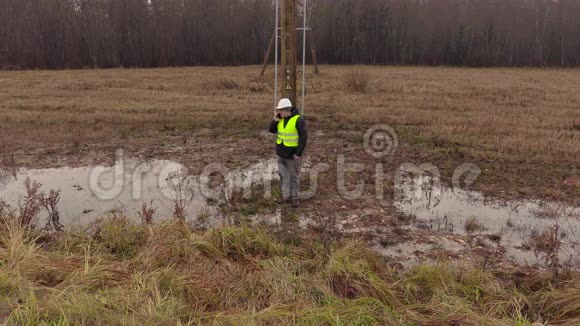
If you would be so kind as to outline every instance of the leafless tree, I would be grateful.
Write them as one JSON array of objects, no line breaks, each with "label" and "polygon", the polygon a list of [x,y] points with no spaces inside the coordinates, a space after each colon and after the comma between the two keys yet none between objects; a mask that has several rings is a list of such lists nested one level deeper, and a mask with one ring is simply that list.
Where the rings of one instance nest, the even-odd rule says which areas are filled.
[{"label": "leafless tree", "polygon": [[[150,67],[196,65],[236,65],[260,63],[269,42],[274,25],[274,0],[0,0],[0,69],[46,68],[53,69],[91,67]],[[334,64],[408,64],[431,65],[498,66],[571,66],[580,64],[580,20],[576,17],[580,10],[580,0],[420,0],[310,0],[310,23],[315,33],[319,62]]]}]

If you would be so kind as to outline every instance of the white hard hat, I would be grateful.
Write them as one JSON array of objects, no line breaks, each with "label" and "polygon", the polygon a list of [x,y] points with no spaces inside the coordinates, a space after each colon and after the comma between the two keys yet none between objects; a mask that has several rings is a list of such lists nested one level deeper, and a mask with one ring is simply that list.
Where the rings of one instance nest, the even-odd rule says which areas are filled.
[{"label": "white hard hat", "polygon": [[292,103],[288,98],[284,98],[280,100],[276,108],[277,109],[281,109],[292,108]]}]

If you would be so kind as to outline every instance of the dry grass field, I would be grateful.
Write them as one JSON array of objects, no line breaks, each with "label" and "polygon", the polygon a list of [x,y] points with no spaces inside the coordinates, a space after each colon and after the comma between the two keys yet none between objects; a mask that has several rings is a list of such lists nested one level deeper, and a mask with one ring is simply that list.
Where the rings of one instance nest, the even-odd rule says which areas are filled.
[{"label": "dry grass field", "polygon": [[[476,163],[484,171],[475,187],[491,194],[512,197],[536,197],[573,201],[580,198],[580,76],[576,70],[426,68],[400,67],[346,67],[324,66],[320,76],[308,75],[309,84],[306,109],[312,137],[309,155],[315,158],[342,151],[345,145],[361,161],[366,161],[362,147],[362,137],[366,128],[376,124],[387,124],[396,129],[402,144],[396,154],[396,162],[433,163],[444,171],[444,177],[449,177],[455,167],[464,162]],[[229,68],[179,68],[148,70],[29,71],[0,73],[0,146],[4,165],[46,167],[100,163],[113,155],[115,147],[123,146],[128,153],[148,157],[174,158],[194,166],[219,159],[229,164],[241,164],[252,159],[273,155],[271,140],[259,136],[268,123],[273,103],[272,76],[258,78],[258,66]],[[363,88],[349,87],[349,76],[354,71],[362,72]]]},{"label": "dry grass field", "polygon": [[[319,190],[313,199],[303,202],[299,212],[281,213],[286,224],[298,224],[301,216],[321,222],[318,226],[300,231],[248,226],[243,219],[254,213],[272,213],[279,206],[274,199],[233,197],[223,214],[240,218],[232,225],[210,229],[194,228],[177,219],[151,224],[136,224],[128,217],[114,213],[86,227],[67,226],[64,232],[45,231],[22,225],[18,210],[8,209],[0,199],[0,321],[16,325],[109,325],[120,324],[171,325],[269,325],[273,324],[304,325],[545,325],[577,325],[580,321],[580,284],[577,273],[558,260],[559,233],[539,232],[540,246],[549,255],[544,266],[517,266],[502,257],[501,235],[466,236],[402,228],[413,217],[401,215],[393,206],[374,198],[375,163],[383,163],[389,178],[402,163],[430,163],[441,169],[443,181],[449,182],[454,170],[463,163],[475,163],[483,172],[472,188],[494,197],[550,199],[580,205],[580,74],[575,70],[322,66],[320,75],[307,74],[309,82],[306,113],[311,138],[307,154],[310,163],[326,163],[335,168],[337,155],[344,154],[349,162],[369,163],[361,174],[349,176],[348,181],[367,180],[364,196],[353,201],[337,195],[334,169],[320,176]],[[122,147],[128,156],[144,159],[169,159],[185,164],[194,175],[208,163],[222,163],[231,168],[246,167],[261,159],[274,157],[274,139],[265,133],[273,106],[272,69],[265,78],[258,78],[259,66],[243,67],[0,72],[0,169],[9,171],[17,167],[42,168],[114,163],[115,149]],[[420,264],[408,270],[368,249],[371,237],[379,237],[365,230],[387,229],[379,242],[386,247],[426,239],[431,265]],[[381,123],[395,129],[400,143],[393,155],[378,160],[365,153],[363,137],[367,129]],[[336,222],[360,216],[359,234],[338,234]],[[451,239],[467,249],[452,253],[442,244]],[[477,229],[474,217],[464,228]],[[392,184],[384,186],[392,199]]]}]

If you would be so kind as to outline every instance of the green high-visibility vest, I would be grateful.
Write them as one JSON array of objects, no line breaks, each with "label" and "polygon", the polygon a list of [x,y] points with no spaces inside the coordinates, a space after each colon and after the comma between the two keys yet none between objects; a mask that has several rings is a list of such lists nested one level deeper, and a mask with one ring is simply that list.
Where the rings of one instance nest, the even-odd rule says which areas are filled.
[{"label": "green high-visibility vest", "polygon": [[285,127],[284,125],[285,119],[281,119],[278,123],[277,130],[278,130],[277,143],[278,145],[282,144],[287,147],[298,147],[299,143],[299,136],[297,126],[297,122],[301,115],[297,115],[290,118]]}]

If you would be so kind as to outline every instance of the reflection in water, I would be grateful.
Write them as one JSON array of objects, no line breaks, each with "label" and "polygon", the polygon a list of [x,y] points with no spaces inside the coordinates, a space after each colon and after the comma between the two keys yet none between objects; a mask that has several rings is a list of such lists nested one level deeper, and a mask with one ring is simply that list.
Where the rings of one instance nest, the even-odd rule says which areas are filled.
[{"label": "reflection in water", "polygon": [[436,231],[457,233],[463,235],[479,234],[501,239],[501,243],[507,250],[507,255],[517,261],[532,263],[539,261],[532,252],[534,239],[538,238],[538,235],[551,230],[558,226],[558,235],[562,243],[560,249],[560,260],[576,266],[580,266],[580,208],[575,208],[559,203],[526,200],[509,202],[486,198],[480,193],[458,189],[454,189],[432,184],[431,178],[424,176],[403,182],[396,186],[398,197],[395,206],[401,211],[416,218],[415,227]]}]

